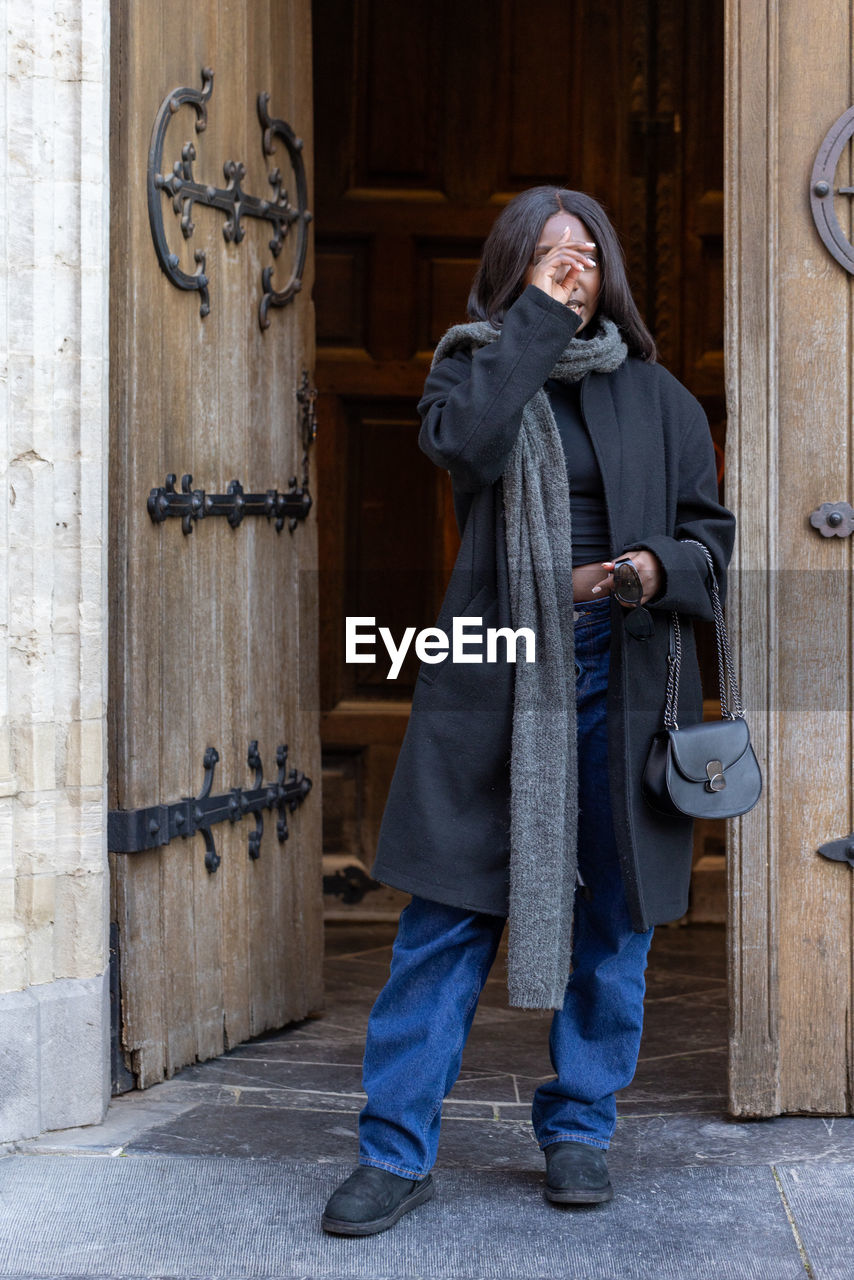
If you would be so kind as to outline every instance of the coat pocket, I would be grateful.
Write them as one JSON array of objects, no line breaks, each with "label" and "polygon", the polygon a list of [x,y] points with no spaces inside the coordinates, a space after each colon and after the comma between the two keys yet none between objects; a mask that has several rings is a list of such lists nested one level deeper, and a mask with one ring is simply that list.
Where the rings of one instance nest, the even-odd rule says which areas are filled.
[{"label": "coat pocket", "polygon": [[[485,632],[487,612],[494,612],[497,606],[497,599],[493,590],[489,585],[485,584],[478,591],[461,614],[453,615],[460,617],[483,617]],[[449,643],[449,650],[439,663],[421,663],[418,678],[426,684],[433,686],[452,660],[451,648],[453,640],[452,631],[447,631]],[[453,618],[448,618],[447,622],[452,629]]]}]

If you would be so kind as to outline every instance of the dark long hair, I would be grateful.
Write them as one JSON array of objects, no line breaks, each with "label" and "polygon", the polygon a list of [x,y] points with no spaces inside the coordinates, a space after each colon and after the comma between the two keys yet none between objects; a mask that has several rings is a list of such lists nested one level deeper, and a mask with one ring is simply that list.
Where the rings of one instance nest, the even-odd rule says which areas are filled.
[{"label": "dark long hair", "polygon": [[481,259],[468,300],[468,314],[471,320],[488,320],[497,326],[501,324],[507,311],[525,287],[524,278],[545,223],[554,215],[563,212],[576,216],[585,224],[597,246],[601,280],[597,311],[614,320],[631,354],[653,363],[656,358],[655,342],[640,316],[628,285],[623,252],[615,231],[603,207],[594,199],[584,193],[551,186],[540,186],[524,191],[511,200],[496,220],[485,243]]}]

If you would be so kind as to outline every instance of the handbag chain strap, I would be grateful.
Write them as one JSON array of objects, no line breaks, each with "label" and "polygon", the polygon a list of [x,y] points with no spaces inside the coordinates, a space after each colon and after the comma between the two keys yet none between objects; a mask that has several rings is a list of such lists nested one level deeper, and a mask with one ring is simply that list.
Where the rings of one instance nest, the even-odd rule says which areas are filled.
[{"label": "handbag chain strap", "polygon": [[[691,539],[683,541],[701,547],[708,565],[711,582],[711,594],[716,637],[721,714],[723,719],[743,718],[745,713],[741,698],[712,557],[707,547],[699,541]],[[677,718],[678,692],[682,653],[681,632],[678,613],[672,612],[671,618],[670,640],[664,721],[666,730],[678,729]]]}]

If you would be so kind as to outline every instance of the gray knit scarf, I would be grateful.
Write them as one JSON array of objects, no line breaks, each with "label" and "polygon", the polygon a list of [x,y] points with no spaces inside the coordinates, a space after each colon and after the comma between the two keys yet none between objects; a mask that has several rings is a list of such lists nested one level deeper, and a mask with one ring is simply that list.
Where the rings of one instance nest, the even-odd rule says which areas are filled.
[{"label": "gray knit scarf", "polygon": [[[523,409],[520,433],[502,476],[512,627],[530,627],[536,638],[536,661],[516,663],[510,770],[510,867],[508,989],[512,1007],[561,1009],[571,966],[572,928],[577,871],[577,762],[570,494],[564,450],[547,394],[541,387]],[[572,338],[551,372],[550,378],[567,383],[578,382],[589,369],[608,373],[621,366],[628,352],[616,326],[609,318],[599,318],[599,330],[592,338]],[[474,350],[500,338],[500,331],[485,321],[452,327],[440,340],[432,364],[460,349]]]}]

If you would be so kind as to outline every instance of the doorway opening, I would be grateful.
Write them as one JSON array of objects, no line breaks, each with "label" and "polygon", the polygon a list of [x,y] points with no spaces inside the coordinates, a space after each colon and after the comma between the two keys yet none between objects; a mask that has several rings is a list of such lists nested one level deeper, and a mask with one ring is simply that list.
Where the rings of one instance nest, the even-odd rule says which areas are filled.
[{"label": "doorway opening", "polygon": [[[588,191],[605,205],[622,239],[633,293],[658,345],[660,361],[701,401],[710,423],[724,502],[723,183],[724,8],[721,0],[700,7],[683,0],[622,0],[606,7],[583,0],[477,0],[462,7],[440,3],[413,9],[385,0],[313,0],[318,433],[323,778],[327,929],[332,950],[357,920],[377,928],[376,945],[408,898],[367,880],[385,800],[406,723],[417,666],[411,657],[392,681],[381,667],[344,662],[344,617],[370,615],[398,636],[404,625],[432,626],[459,547],[449,480],[418,451],[416,406],[434,347],[446,328],[465,319],[465,302],[483,241],[502,205],[520,190],[545,182]],[[678,928],[661,930],[655,955],[686,980],[678,990],[659,992],[676,1009],[705,972],[721,1044],[713,1053],[726,1095],[725,869],[723,824],[697,822],[690,910]],[[705,691],[716,689],[714,633],[700,624],[697,637]]]}]

